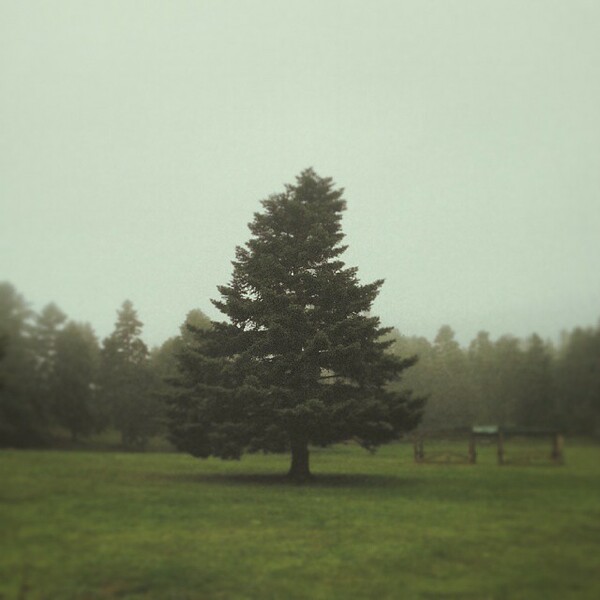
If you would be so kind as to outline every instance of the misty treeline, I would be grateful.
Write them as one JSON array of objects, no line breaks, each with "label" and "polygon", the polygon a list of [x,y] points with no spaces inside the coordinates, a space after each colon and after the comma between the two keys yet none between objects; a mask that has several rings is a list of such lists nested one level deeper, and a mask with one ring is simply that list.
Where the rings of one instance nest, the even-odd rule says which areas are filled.
[{"label": "misty treeline", "polygon": [[[189,312],[177,336],[170,338],[157,348],[149,349],[141,338],[143,326],[131,302],[125,301],[118,310],[114,331],[100,342],[90,325],[72,321],[52,302],[36,313],[10,283],[0,283],[0,446],[23,447],[50,445],[68,435],[74,442],[112,428],[118,431],[124,448],[143,449],[151,437],[167,435],[164,397],[168,395],[170,383],[177,376],[178,354],[193,351],[194,341],[193,328],[202,329],[210,327],[210,320],[198,309]],[[417,365],[406,371],[400,385],[428,398],[421,427],[428,429],[449,429],[480,424],[506,424],[536,427],[559,427],[571,432],[598,435],[600,431],[600,324],[595,328],[580,328],[563,333],[557,345],[534,335],[524,340],[506,335],[494,341],[483,331],[464,349],[458,344],[450,326],[442,326],[433,342],[392,332],[395,342],[390,350],[404,357],[418,355]]]},{"label": "misty treeline", "polygon": [[433,430],[469,427],[475,424],[511,425],[526,428],[558,428],[568,432],[600,435],[600,321],[595,328],[579,328],[562,333],[557,345],[534,334],[524,340],[507,334],[494,341],[488,333],[482,330],[465,348],[456,342],[454,331],[447,325],[441,326],[432,344],[424,337],[407,337],[395,331],[393,351],[405,356],[417,354],[419,358],[417,364],[406,372],[401,384],[429,398],[420,428]]},{"label": "misty treeline", "polygon": [[[186,341],[186,326],[182,335],[169,339],[160,348],[149,350],[141,338],[143,325],[130,301],[125,301],[118,310],[113,332],[100,342],[90,325],[72,321],[52,302],[37,313],[33,312],[23,297],[8,283],[0,283],[0,446],[25,447],[49,445],[69,435],[73,442],[111,428],[120,433],[122,447],[142,450],[152,436],[165,434],[163,394],[167,385],[166,379],[173,374],[176,353]],[[201,327],[210,323],[200,311],[191,311],[185,322]]]}]

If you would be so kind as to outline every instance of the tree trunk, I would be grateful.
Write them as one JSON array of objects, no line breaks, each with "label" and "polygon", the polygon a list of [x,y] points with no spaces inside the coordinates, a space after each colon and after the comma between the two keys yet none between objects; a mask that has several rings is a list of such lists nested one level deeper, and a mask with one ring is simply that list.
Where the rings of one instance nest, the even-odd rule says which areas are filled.
[{"label": "tree trunk", "polygon": [[291,466],[287,476],[297,482],[303,482],[308,480],[312,477],[309,468],[309,453],[307,441],[292,440],[291,445]]}]

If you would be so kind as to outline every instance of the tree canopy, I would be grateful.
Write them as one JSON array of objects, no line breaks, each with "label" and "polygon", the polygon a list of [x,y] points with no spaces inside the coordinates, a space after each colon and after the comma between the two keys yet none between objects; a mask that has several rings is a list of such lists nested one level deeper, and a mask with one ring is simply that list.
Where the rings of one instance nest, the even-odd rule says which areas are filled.
[{"label": "tree canopy", "polygon": [[341,216],[346,206],[341,189],[336,189],[331,179],[320,177],[309,168],[282,192],[262,201],[263,212],[256,213],[249,226],[252,236],[245,246],[237,248],[230,284],[218,287],[221,298],[212,302],[229,320],[225,322],[213,322],[211,329],[192,328],[197,344],[179,355],[181,376],[178,391],[170,400],[170,427],[172,441],[181,449],[201,457],[239,458],[244,451],[292,452],[291,477],[302,479],[309,476],[308,444],[326,445],[354,438],[367,449],[395,439],[418,423],[423,403],[406,392],[390,389],[387,383],[397,380],[417,359],[399,357],[387,351],[392,341],[383,339],[391,329],[381,327],[379,318],[369,313],[383,281],[361,284],[355,267],[346,267],[340,257],[348,247],[342,244]]}]

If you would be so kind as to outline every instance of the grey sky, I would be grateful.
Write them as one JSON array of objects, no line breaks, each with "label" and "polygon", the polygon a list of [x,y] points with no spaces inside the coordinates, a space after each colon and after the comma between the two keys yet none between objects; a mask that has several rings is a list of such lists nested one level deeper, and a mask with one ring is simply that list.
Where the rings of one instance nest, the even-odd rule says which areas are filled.
[{"label": "grey sky", "polygon": [[499,334],[555,336],[561,329],[596,323],[600,313],[600,2],[571,0],[318,1],[261,0],[61,1],[0,0],[0,280],[10,280],[37,310],[52,299],[73,319],[91,322],[101,338],[112,330],[116,309],[126,297],[132,300],[145,324],[145,340],[154,345],[175,334],[187,311],[198,307],[214,318],[220,316],[208,301],[230,277],[234,247],[249,239],[247,225],[262,198],[278,191],[308,165],[346,189],[347,264],[358,266],[362,280],[387,279],[373,312],[405,333],[432,337],[440,325],[449,323],[465,343],[481,328]]}]

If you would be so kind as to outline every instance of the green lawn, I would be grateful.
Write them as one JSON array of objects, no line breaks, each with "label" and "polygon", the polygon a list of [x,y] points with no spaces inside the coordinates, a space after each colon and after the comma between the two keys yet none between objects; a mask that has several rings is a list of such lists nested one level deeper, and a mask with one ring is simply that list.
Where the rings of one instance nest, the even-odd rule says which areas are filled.
[{"label": "green lawn", "polygon": [[[572,443],[566,447],[566,466],[559,467],[546,463],[497,467],[493,447],[482,448],[477,465],[412,464],[412,447],[400,444],[386,447],[373,456],[352,445],[312,451],[312,467],[318,479],[305,486],[290,485],[279,476],[287,470],[287,456],[247,456],[240,462],[200,461],[184,455],[77,452],[1,451],[0,458],[0,593],[1,599],[209,598],[312,599],[392,598],[531,599],[600,598],[600,446]],[[520,449],[513,447],[507,450],[517,456]]]}]

